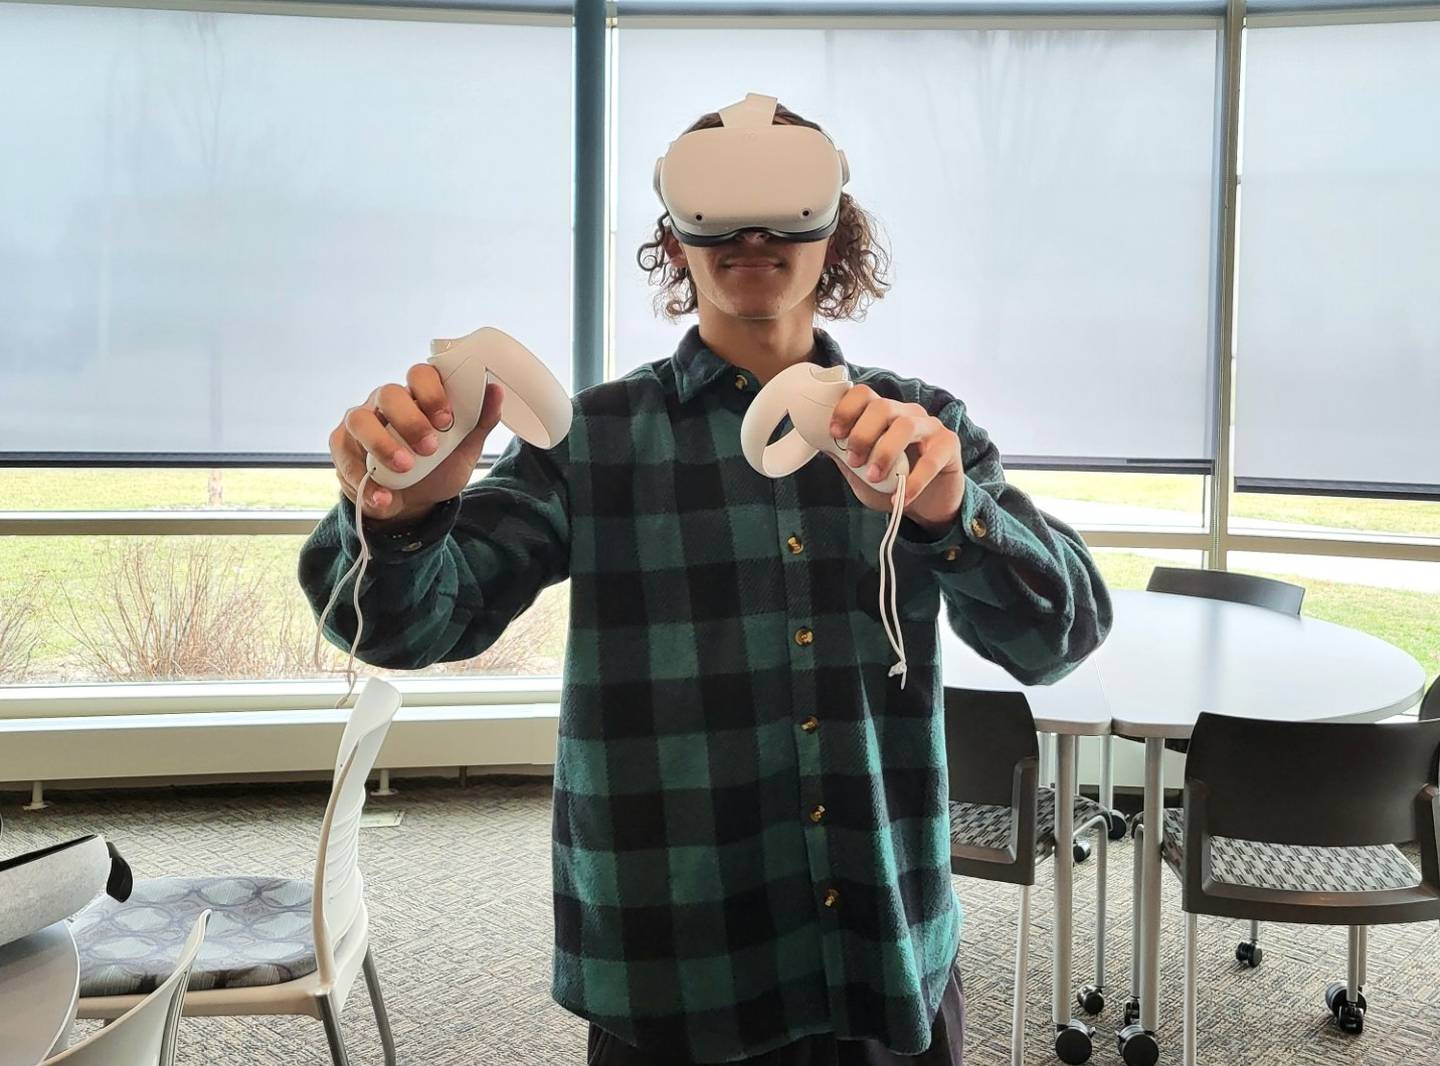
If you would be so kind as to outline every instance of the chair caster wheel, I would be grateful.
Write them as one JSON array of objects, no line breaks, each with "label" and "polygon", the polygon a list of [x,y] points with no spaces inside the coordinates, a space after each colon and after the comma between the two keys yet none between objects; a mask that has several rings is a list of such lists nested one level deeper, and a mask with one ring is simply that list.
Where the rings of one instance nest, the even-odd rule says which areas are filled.
[{"label": "chair caster wheel", "polygon": [[1128,830],[1128,820],[1122,815],[1112,811],[1108,817],[1108,836],[1111,841],[1123,840]]},{"label": "chair caster wheel", "polygon": [[1327,987],[1325,998],[1327,1006],[1331,1011],[1342,1031],[1352,1035],[1359,1035],[1363,1030],[1364,1016],[1367,1006],[1363,993],[1358,993],[1356,1002],[1348,1001],[1348,990],[1346,984],[1332,983]]},{"label": "chair caster wheel", "polygon": [[1073,1020],[1066,1026],[1058,1028],[1055,1047],[1057,1057],[1069,1066],[1080,1066],[1088,1061],[1092,1052],[1092,1039],[1094,1030],[1082,1022]]},{"label": "chair caster wheel", "polygon": [[1153,1034],[1144,1030],[1137,1024],[1131,1024],[1120,1030],[1117,1036],[1120,1055],[1126,1066],[1155,1066],[1159,1059],[1159,1048]]},{"label": "chair caster wheel", "polygon": [[1074,863],[1083,863],[1088,859],[1091,853],[1091,844],[1087,841],[1075,841],[1072,848]]},{"label": "chair caster wheel", "polygon": [[1341,1030],[1349,1035],[1359,1035],[1363,1032],[1364,1012],[1355,1005],[1347,1003],[1342,1005],[1337,1016],[1337,1021]]},{"label": "chair caster wheel", "polygon": [[1123,1014],[1123,1022],[1121,1028],[1124,1029],[1136,1024],[1139,1020],[1140,1016],[1140,1005],[1138,999],[1133,997],[1126,1003]]},{"label": "chair caster wheel", "polygon": [[1077,1006],[1085,1013],[1092,1016],[1097,1015],[1104,1010],[1105,1002],[1102,989],[1098,987],[1087,985],[1078,990],[1076,997]]},{"label": "chair caster wheel", "polygon": [[1236,948],[1235,955],[1237,962],[1255,968],[1262,964],[1263,958],[1263,950],[1258,944],[1251,942],[1240,942]]}]

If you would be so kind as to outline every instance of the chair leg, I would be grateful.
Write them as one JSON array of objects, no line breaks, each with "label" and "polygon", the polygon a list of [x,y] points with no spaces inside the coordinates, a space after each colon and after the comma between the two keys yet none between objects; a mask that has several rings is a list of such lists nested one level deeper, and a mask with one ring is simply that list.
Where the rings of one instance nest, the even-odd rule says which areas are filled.
[{"label": "chair leg", "polygon": [[1025,1037],[1026,990],[1027,986],[1031,891],[1033,886],[1023,885],[1021,889],[1021,903],[1018,920],[1017,941],[1017,953],[1015,969],[1012,1016],[1012,1066],[1023,1066]]},{"label": "chair leg", "polygon": [[1350,1002],[1358,1002],[1363,983],[1365,936],[1366,927],[1355,926],[1349,928],[1347,957],[1347,997]]},{"label": "chair leg", "polygon": [[1358,965],[1358,982],[1362,991],[1367,979],[1368,935],[1368,927],[1362,925],[1358,930],[1358,952],[1359,956]]},{"label": "chair leg", "polygon": [[396,1055],[393,1036],[383,998],[380,984],[374,963],[372,950],[368,947],[363,962],[365,978],[383,1047],[386,1066],[396,1066]]},{"label": "chair leg", "polygon": [[330,996],[319,996],[321,1014],[334,1066],[349,1066],[349,1061],[343,1042],[338,1013]]},{"label": "chair leg", "polygon": [[1197,962],[1198,916],[1187,913],[1185,919],[1183,1014],[1183,1039],[1182,1060],[1183,1066],[1196,1066],[1197,1014],[1196,1006],[1197,994]]},{"label": "chair leg", "polygon": [[1102,825],[1098,835],[1096,877],[1096,930],[1095,937],[1096,965],[1095,988],[1103,992],[1106,982],[1107,887],[1108,871],[1108,824]]}]

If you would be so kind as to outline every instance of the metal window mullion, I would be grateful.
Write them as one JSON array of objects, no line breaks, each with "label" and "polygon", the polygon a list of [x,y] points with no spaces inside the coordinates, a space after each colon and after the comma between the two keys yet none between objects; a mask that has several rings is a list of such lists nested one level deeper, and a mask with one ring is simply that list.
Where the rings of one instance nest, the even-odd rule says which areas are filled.
[{"label": "metal window mullion", "polygon": [[1432,0],[1378,0],[1372,3],[1365,0],[1268,0],[1252,0],[1246,18],[1247,28],[1298,27],[1389,23],[1440,19],[1440,4]]},{"label": "metal window mullion", "polygon": [[574,108],[572,313],[572,394],[603,381],[606,339],[606,292],[609,286],[607,266],[607,86],[608,21],[605,0],[577,0],[575,7],[573,90]]},{"label": "metal window mullion", "polygon": [[1229,523],[1234,481],[1233,425],[1235,386],[1234,364],[1235,316],[1238,266],[1239,141],[1245,0],[1229,0],[1222,28],[1219,84],[1221,123],[1221,155],[1219,199],[1221,213],[1218,267],[1218,306],[1216,310],[1217,363],[1215,407],[1216,459],[1209,500],[1208,526],[1211,538],[1205,563],[1212,569],[1227,569],[1230,546]]},{"label": "metal window mullion", "polygon": [[741,30],[745,29],[900,30],[1181,30],[1214,28],[1219,20],[1211,15],[1157,14],[1146,16],[1132,15],[1078,14],[990,15],[962,14],[909,15],[890,13],[868,15],[844,14],[766,15],[762,14],[710,15],[624,15],[615,21],[619,29],[678,29]]},{"label": "metal window mullion", "polygon": [[453,6],[437,3],[409,3],[404,0],[387,0],[383,3],[347,2],[310,2],[306,0],[13,0],[17,2],[69,7],[135,8],[203,13],[272,15],[323,18],[352,18],[378,20],[445,22],[534,26],[570,26],[572,19],[566,3],[545,3],[532,8],[457,3]]}]

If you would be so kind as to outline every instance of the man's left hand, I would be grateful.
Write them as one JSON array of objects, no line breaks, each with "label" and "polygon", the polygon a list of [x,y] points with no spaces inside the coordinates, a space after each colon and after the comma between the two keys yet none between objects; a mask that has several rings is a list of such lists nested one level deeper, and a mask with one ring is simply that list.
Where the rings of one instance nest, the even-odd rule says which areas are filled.
[{"label": "man's left hand", "polygon": [[908,456],[911,469],[905,483],[904,515],[932,533],[940,533],[956,521],[966,486],[961,444],[957,434],[919,405],[882,398],[865,384],[852,386],[833,410],[830,429],[833,437],[846,443],[848,461],[835,460],[861,501],[869,508],[887,513],[892,509],[892,496],[873,490],[859,475],[876,482],[888,474],[901,454]]}]

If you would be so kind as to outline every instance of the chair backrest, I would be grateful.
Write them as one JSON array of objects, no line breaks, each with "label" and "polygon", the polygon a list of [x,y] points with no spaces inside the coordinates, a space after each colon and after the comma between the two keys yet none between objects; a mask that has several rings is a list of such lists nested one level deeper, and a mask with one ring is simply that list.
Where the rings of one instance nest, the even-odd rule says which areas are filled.
[{"label": "chair backrest", "polygon": [[[1326,722],[1277,722],[1202,713],[1192,735],[1185,770],[1187,814],[1205,835],[1303,846],[1350,847],[1434,840],[1435,826],[1425,796],[1435,793],[1440,752],[1440,720],[1364,723]],[[1198,806],[1189,807],[1193,792]]]},{"label": "chair backrest", "polygon": [[994,857],[952,855],[952,870],[957,873],[1020,884],[1034,884],[1035,844],[1038,797],[1038,744],[1033,714],[1022,692],[950,688],[944,690],[945,736],[950,801],[1011,809],[1013,856],[1008,863],[997,862]]},{"label": "chair backrest", "polygon": [[1431,720],[1440,718],[1440,677],[1439,675],[1431,685],[1420,706],[1419,713],[1420,720]]},{"label": "chair backrest", "polygon": [[210,911],[206,910],[196,920],[170,976],[133,1008],[83,1041],[45,1061],[45,1066],[170,1066],[174,1062],[176,1038],[190,972],[203,941]]},{"label": "chair backrest", "polygon": [[1301,612],[1305,588],[1290,583],[1252,575],[1219,570],[1155,567],[1147,585],[1148,591],[1191,596],[1247,604],[1298,616]]},{"label": "chair backrest", "polygon": [[1027,759],[1035,759],[1038,767],[1038,744],[1033,717],[1027,698],[1022,692],[952,688],[946,688],[944,695],[945,733],[950,799],[954,801],[1007,807],[1013,799],[1016,767]]},{"label": "chair backrest", "polygon": [[366,921],[362,876],[358,864],[360,822],[366,798],[366,783],[402,698],[397,690],[382,680],[371,676],[366,680],[348,719],[337,754],[336,770],[321,831],[314,877],[312,919],[320,981],[327,986],[335,981],[335,946]]}]

